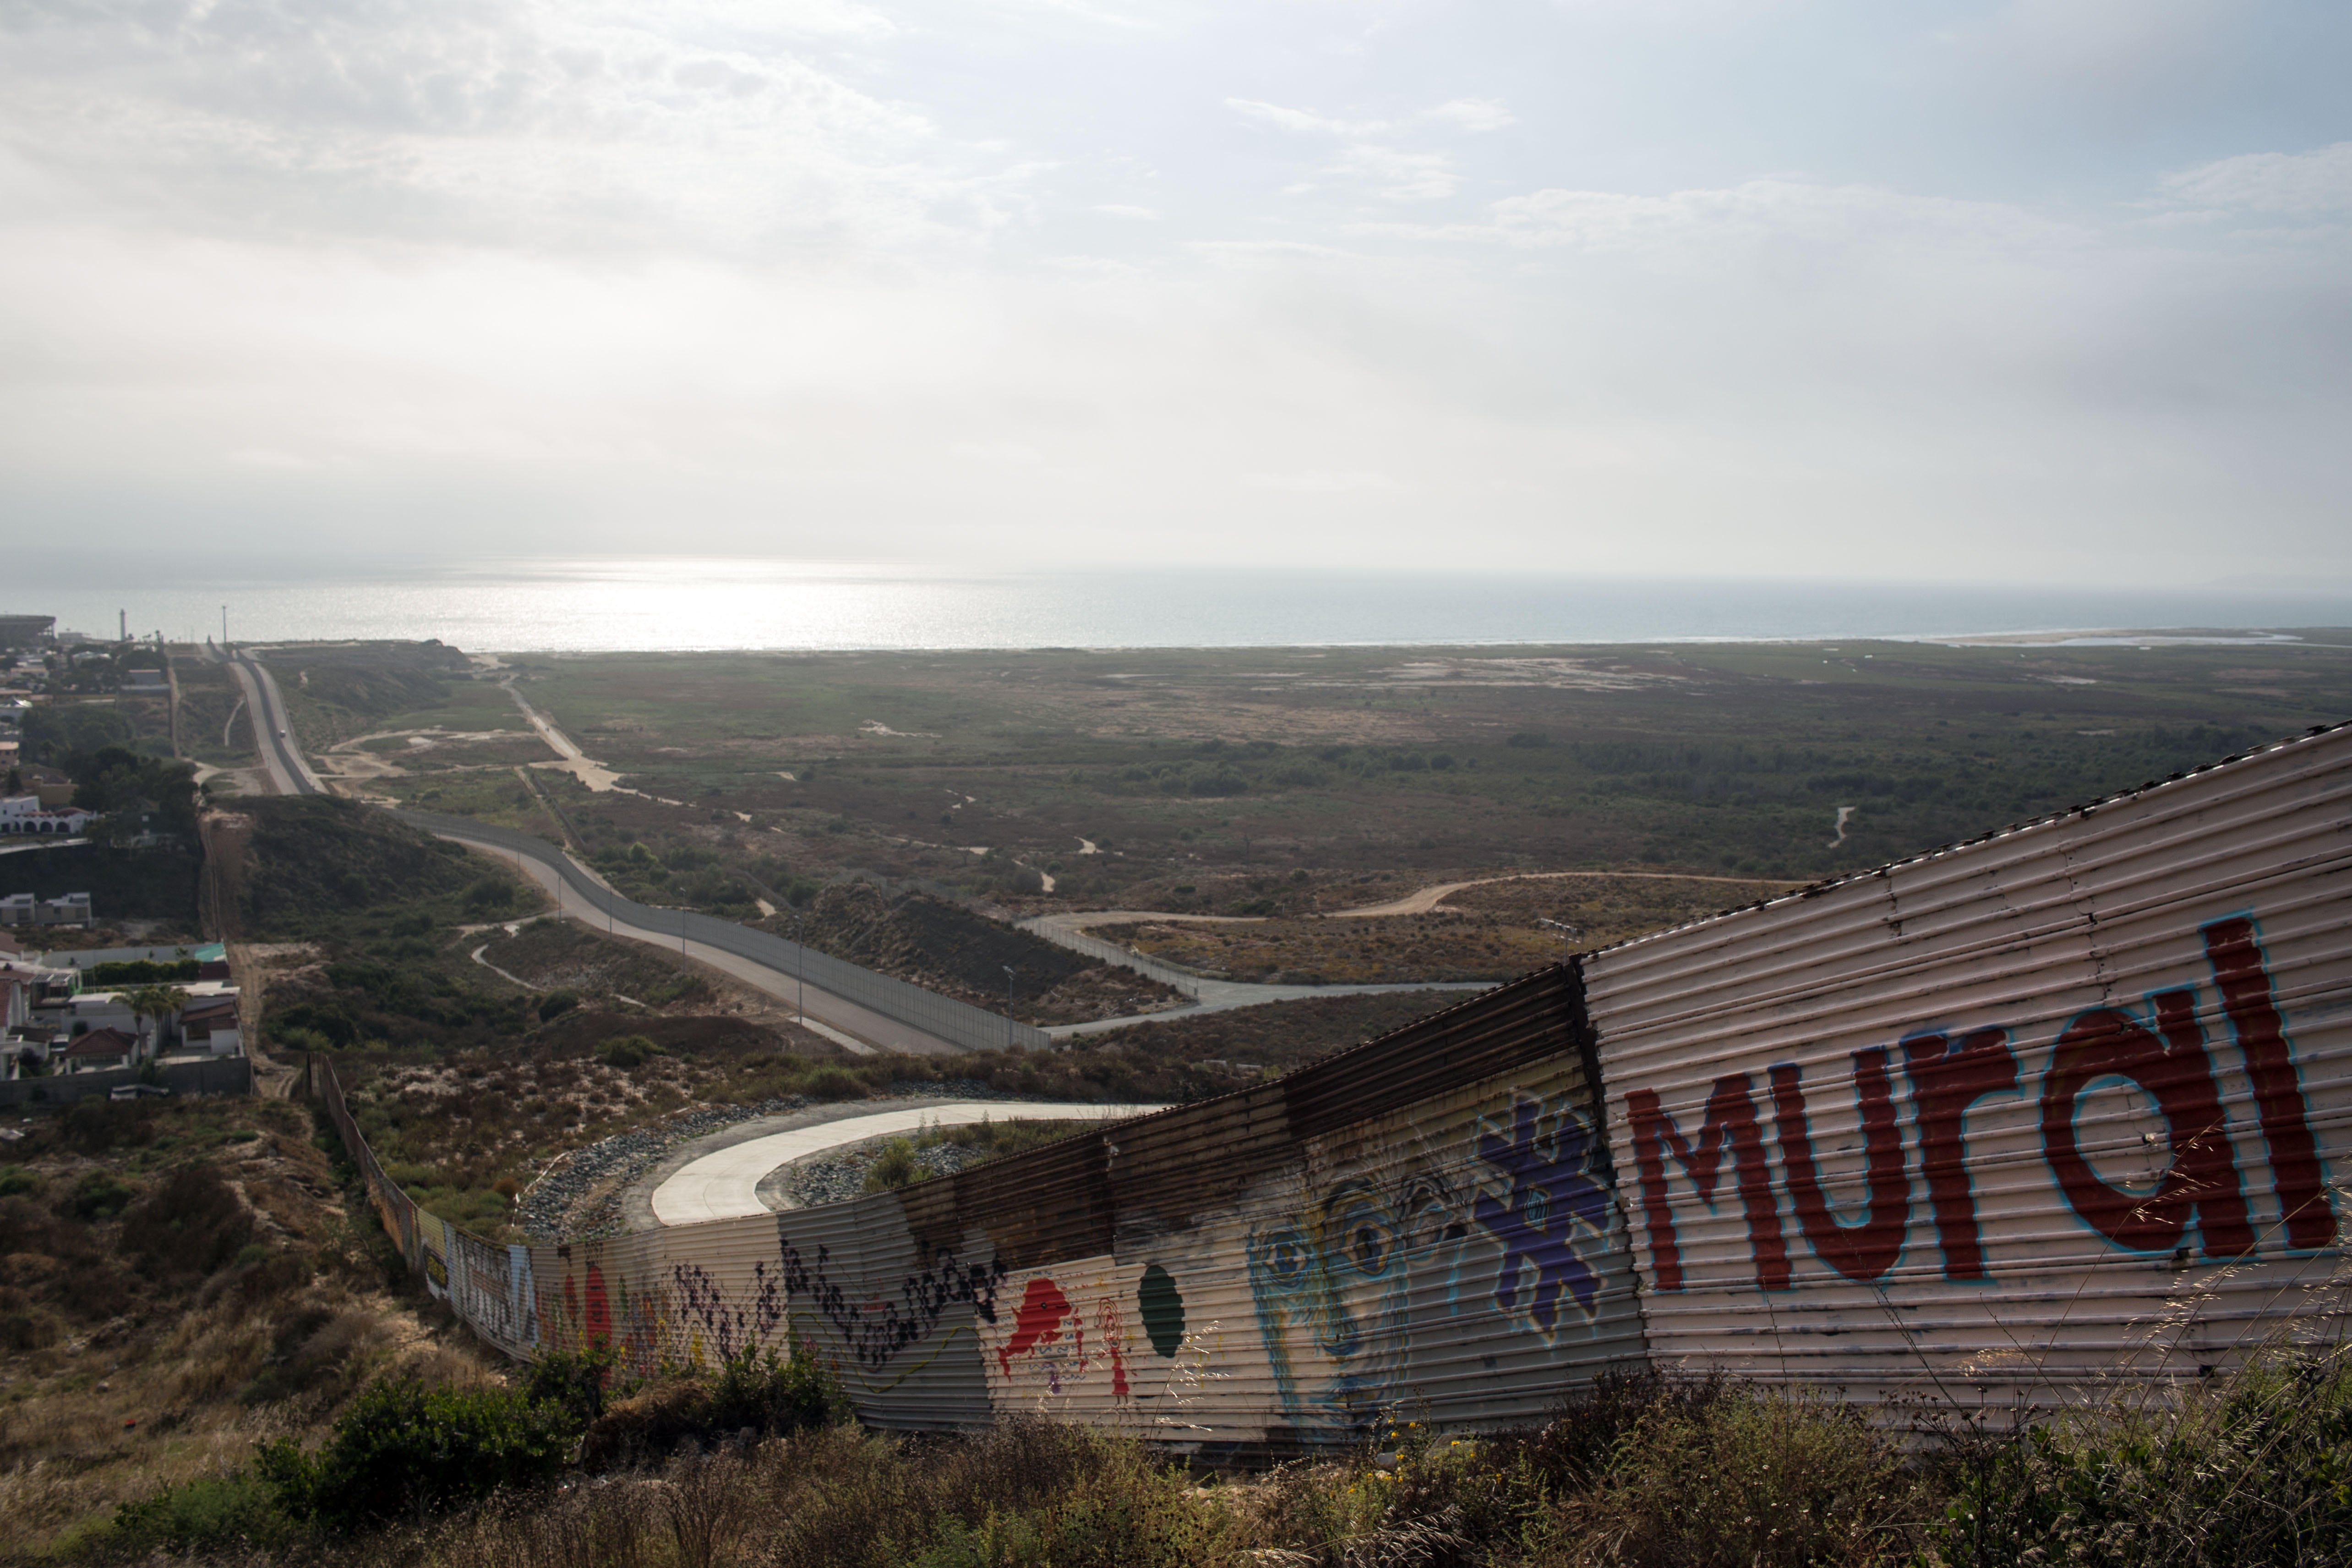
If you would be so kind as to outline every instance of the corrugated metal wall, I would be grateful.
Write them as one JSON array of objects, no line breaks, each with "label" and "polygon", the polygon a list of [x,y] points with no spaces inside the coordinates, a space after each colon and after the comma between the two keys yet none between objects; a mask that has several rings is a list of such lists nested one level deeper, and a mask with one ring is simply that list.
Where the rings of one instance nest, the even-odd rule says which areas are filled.
[{"label": "corrugated metal wall", "polygon": [[2219,1369],[2252,1343],[2336,1331],[2347,1284],[2336,1181],[2352,1152],[2352,731],[2334,730],[2071,814],[1546,970],[1272,1083],[1089,1133],[891,1195],[565,1247],[495,1247],[441,1225],[382,1178],[322,1059],[316,1081],[411,1262],[491,1342],[520,1356],[541,1346],[614,1342],[639,1370],[805,1342],[835,1368],[864,1418],[881,1426],[955,1426],[1034,1408],[1215,1452],[1262,1453],[1349,1438],[1394,1416],[1478,1426],[1526,1420],[1605,1368],[1651,1363],[1842,1387],[1857,1398],[2054,1399],[2095,1380]]},{"label": "corrugated metal wall", "polygon": [[2216,1368],[2254,1342],[2332,1331],[2344,1304],[2338,1212],[2352,1099],[2352,734],[2336,729],[2057,818],[1602,952],[1585,966],[1652,1353],[1660,1363],[1833,1385],[1875,1399],[1912,1389],[1999,1402],[2055,1399],[2086,1380]]},{"label": "corrugated metal wall", "polygon": [[1043,1408],[1217,1452],[1267,1452],[1350,1437],[1391,1416],[1487,1425],[1533,1417],[1572,1385],[1641,1356],[1631,1268],[1587,1066],[1590,1043],[1572,969],[1547,971],[1273,1083],[1089,1133],[896,1194],[562,1247],[495,1247],[441,1225],[383,1179],[344,1109],[330,1067],[320,1059],[319,1088],[369,1174],[380,1211],[419,1271],[489,1341],[520,1356],[543,1345],[617,1344],[639,1371],[804,1341],[834,1366],[866,1421],[905,1427],[978,1425],[1006,1410]]}]

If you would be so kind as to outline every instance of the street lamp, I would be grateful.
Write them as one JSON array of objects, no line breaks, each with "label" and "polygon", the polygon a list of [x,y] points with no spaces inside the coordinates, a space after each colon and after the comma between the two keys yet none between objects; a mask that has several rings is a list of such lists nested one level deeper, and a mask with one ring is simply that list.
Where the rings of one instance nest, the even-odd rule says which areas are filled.
[{"label": "street lamp", "polygon": [[801,910],[793,909],[795,931],[795,963],[798,1021],[805,1026],[805,993],[804,973],[806,952],[803,936],[803,916]]},{"label": "street lamp", "polygon": [[1013,1014],[1014,1003],[1014,968],[1010,965],[1003,965],[1003,970],[1007,979],[1006,1046],[1010,1049],[1014,1042],[1014,1021]]}]

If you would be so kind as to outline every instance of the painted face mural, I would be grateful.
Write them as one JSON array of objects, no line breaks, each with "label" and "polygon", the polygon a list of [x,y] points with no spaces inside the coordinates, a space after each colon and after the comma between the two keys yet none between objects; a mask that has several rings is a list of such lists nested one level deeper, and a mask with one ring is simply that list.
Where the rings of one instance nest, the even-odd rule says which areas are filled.
[{"label": "painted face mural", "polygon": [[1247,1249],[1250,1283],[1277,1391],[1289,1422],[1302,1433],[1327,1437],[1361,1432],[1409,1401],[1417,1328],[1459,1343],[1465,1315],[1499,1314],[1512,1331],[1549,1351],[1571,1334],[1590,1331],[1601,1281],[1579,1249],[1605,1244],[1612,1209],[1589,1129],[1561,1100],[1514,1097],[1497,1114],[1463,1117],[1456,1133],[1421,1138],[1421,1155],[1384,1182],[1377,1172],[1343,1175],[1315,1194],[1302,1211],[1253,1230]]},{"label": "painted face mural", "polygon": [[1423,1172],[1386,1187],[1364,1178],[1344,1179],[1321,1194],[1302,1215],[1254,1233],[1247,1251],[1251,1287],[1280,1397],[1294,1426],[1315,1432],[1349,1431],[1371,1426],[1395,1396],[1396,1373],[1404,1357],[1408,1283],[1414,1265],[1429,1265],[1439,1251],[1456,1250],[1463,1232],[1451,1190],[1436,1172]]}]

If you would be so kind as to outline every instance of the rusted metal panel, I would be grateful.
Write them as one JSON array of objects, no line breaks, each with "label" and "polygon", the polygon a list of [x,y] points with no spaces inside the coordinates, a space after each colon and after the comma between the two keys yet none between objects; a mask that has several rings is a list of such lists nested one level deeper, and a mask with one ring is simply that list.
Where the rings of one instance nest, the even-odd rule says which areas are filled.
[{"label": "rusted metal panel", "polygon": [[1105,1135],[1102,1142],[1119,1249],[1140,1245],[1155,1236],[1187,1229],[1233,1208],[1241,1191],[1253,1180],[1296,1163],[1297,1152],[1283,1085],[1271,1083],[1128,1123]]},{"label": "rusted metal panel", "polygon": [[957,1211],[968,1228],[983,1230],[1005,1268],[1022,1268],[1050,1260],[1108,1251],[1114,1217],[1105,1172],[1104,1133],[1092,1131],[948,1177],[957,1189]]},{"label": "rusted metal panel", "polygon": [[1652,1352],[1661,1361],[1834,1385],[1871,1398],[1918,1387],[1993,1400],[2061,1399],[2087,1383],[2217,1366],[2263,1339],[2329,1330],[2344,1260],[2336,1191],[2352,1132],[2352,736],[2336,729],[2050,820],[1593,955],[1585,974]]},{"label": "rusted metal panel", "polygon": [[1513,1065],[1573,1052],[1588,1030],[1576,974],[1566,966],[1552,966],[1292,1074],[1283,1080],[1292,1134],[1299,1138],[1380,1115]]}]

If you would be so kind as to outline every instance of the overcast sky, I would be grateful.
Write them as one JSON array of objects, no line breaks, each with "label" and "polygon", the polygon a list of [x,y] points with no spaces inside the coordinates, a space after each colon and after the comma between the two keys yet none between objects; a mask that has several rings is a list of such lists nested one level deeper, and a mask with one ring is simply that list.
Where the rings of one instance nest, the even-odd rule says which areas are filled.
[{"label": "overcast sky", "polygon": [[2352,581],[2352,5],[2232,0],[8,0],[0,5],[0,513],[13,540],[93,535],[133,548],[202,533],[269,552],[673,552],[1035,565],[1170,561],[2142,583]]}]

